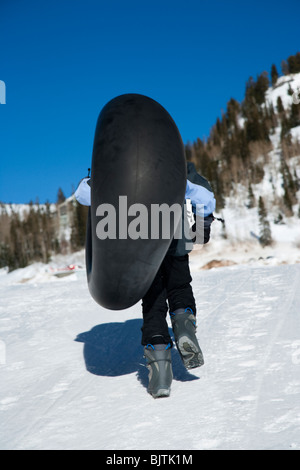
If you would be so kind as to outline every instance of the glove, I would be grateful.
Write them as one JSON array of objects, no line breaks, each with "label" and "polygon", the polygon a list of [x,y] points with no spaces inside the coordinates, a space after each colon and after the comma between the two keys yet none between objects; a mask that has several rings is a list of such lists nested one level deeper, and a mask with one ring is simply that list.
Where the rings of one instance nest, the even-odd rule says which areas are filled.
[{"label": "glove", "polygon": [[204,244],[208,243],[210,239],[211,225],[214,219],[213,213],[203,218],[197,215],[195,215],[194,214],[195,222],[192,228],[192,233],[191,235],[193,243],[198,244]]}]

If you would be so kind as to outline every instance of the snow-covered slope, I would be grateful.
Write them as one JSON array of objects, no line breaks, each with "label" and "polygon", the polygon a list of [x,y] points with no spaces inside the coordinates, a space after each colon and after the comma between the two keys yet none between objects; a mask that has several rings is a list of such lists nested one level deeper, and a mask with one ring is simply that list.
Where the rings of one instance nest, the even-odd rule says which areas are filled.
[{"label": "snow-covered slope", "polygon": [[[46,204],[14,204],[16,203],[8,204],[0,203],[0,215],[5,214],[9,215],[10,217],[13,213],[18,215],[20,218],[20,220],[22,220],[27,216],[29,212],[31,207],[32,207],[34,211],[40,210],[42,211],[46,211],[47,207],[46,208]],[[50,204],[49,208],[52,213],[56,211],[56,204],[52,203],[53,204]]]},{"label": "snow-covered slope", "polygon": [[[89,296],[84,270],[63,278],[56,278],[40,264],[8,274],[3,269],[0,273],[0,449],[75,449],[134,450],[253,449],[300,449],[300,265],[268,266],[259,263],[207,271],[199,270],[204,253],[198,252],[191,256],[194,289],[199,311],[198,335],[207,362],[203,368],[189,372],[184,369],[175,347],[173,351],[174,379],[170,398],[155,400],[147,393],[147,372],[140,343],[141,309],[139,304],[125,311],[113,312],[99,307]],[[80,254],[74,259],[65,259],[64,263],[79,262]]]},{"label": "snow-covered slope", "polygon": [[292,74],[279,77],[275,85],[268,90],[266,94],[266,101],[273,104],[274,109],[278,108],[277,107],[277,101],[280,96],[283,105],[285,109],[289,109],[293,102],[293,97],[289,93],[290,88],[294,91],[292,92],[297,92],[300,88],[300,73],[296,74]]},{"label": "snow-covered slope", "polygon": [[[241,184],[234,185],[230,196],[226,198],[225,207],[220,215],[225,219],[226,225],[225,235],[227,236],[227,242],[222,241],[223,230],[220,224],[214,223],[213,228],[214,240],[219,242],[222,250],[225,246],[224,257],[234,250],[247,253],[244,259],[248,260],[257,256],[259,250],[257,239],[260,233],[258,207],[259,198],[262,197],[267,211],[267,217],[269,222],[274,243],[273,248],[266,248],[260,252],[259,257],[274,256],[282,262],[294,262],[300,259],[300,189],[295,196],[297,200],[293,206],[293,216],[287,216],[282,210],[282,203],[284,194],[282,167],[281,121],[278,117],[278,125],[270,135],[271,149],[267,155],[258,156],[258,160],[263,161],[264,177],[259,183],[251,184],[256,206],[250,209],[248,207],[249,188]],[[277,111],[277,100],[279,96],[288,115],[294,99],[288,92],[290,87],[293,91],[300,90],[300,73],[279,77],[275,86],[268,89],[265,96],[267,105],[272,103]],[[287,163],[292,176],[300,182],[300,153],[288,159]],[[290,129],[293,142],[300,141],[300,126]],[[240,125],[244,126],[244,120],[240,118]],[[278,215],[283,219],[278,223]],[[215,243],[211,250],[215,251]],[[210,253],[211,246],[207,249]]]}]

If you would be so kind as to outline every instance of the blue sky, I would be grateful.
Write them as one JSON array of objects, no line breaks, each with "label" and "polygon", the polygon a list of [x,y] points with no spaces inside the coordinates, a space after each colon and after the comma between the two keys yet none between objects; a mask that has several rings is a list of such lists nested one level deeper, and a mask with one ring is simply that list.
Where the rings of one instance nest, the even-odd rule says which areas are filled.
[{"label": "blue sky", "polygon": [[55,202],[59,186],[67,197],[90,166],[95,126],[99,112],[108,101],[119,94],[132,92],[144,94],[160,102],[174,118],[185,143],[206,136],[231,97],[239,101],[243,99],[246,81],[265,70],[269,72],[274,62],[280,71],[280,62],[300,50],[299,22],[300,18],[300,0],[242,2],[237,0],[216,1],[211,0],[54,0],[47,2],[31,0],[0,0],[0,79],[6,83],[6,105],[0,105],[0,202],[26,203],[32,200]]}]

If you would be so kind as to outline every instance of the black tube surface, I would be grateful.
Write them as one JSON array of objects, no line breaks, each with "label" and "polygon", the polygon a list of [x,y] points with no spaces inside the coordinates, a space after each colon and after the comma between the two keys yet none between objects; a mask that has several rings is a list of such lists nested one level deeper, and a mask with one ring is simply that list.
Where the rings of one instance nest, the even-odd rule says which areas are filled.
[{"label": "black tube surface", "polygon": [[[161,233],[159,239],[151,238],[150,230],[151,222],[150,217],[152,204],[183,205],[186,186],[186,168],[184,148],[180,134],[173,120],[166,110],[155,101],[145,96],[136,94],[126,94],[113,99],[104,107],[99,116],[96,127],[92,159],[91,186],[91,206],[88,221],[86,244],[86,262],[89,291],[96,302],[107,309],[118,310],[127,308],[138,302],[145,294],[149,288],[169,247],[177,224],[182,217],[175,219],[168,239],[164,239]],[[134,204],[143,204],[148,211],[149,237],[134,239],[125,236],[131,223],[139,214],[127,217],[123,211],[119,225],[120,195],[127,204],[128,208]],[[102,204],[108,204],[115,208],[116,218],[116,238],[98,239],[97,226],[103,217],[99,216],[99,206],[103,208]]]}]

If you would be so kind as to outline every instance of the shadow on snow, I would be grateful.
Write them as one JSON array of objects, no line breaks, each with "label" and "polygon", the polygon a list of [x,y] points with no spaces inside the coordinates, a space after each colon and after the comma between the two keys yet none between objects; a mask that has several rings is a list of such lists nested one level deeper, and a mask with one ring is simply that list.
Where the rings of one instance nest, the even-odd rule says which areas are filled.
[{"label": "shadow on snow", "polygon": [[[136,372],[138,379],[146,389],[148,384],[148,372],[143,354],[143,349],[140,343],[142,322],[142,319],[133,319],[125,322],[115,322],[97,325],[87,332],[82,333],[78,335],[75,341],[84,343],[83,353],[87,371],[95,375],[112,377],[130,374]],[[200,379],[187,371],[183,365],[177,350],[174,346],[172,352],[172,359],[174,379],[178,381],[188,381]],[[172,331],[170,328],[170,335],[172,336]]]}]

